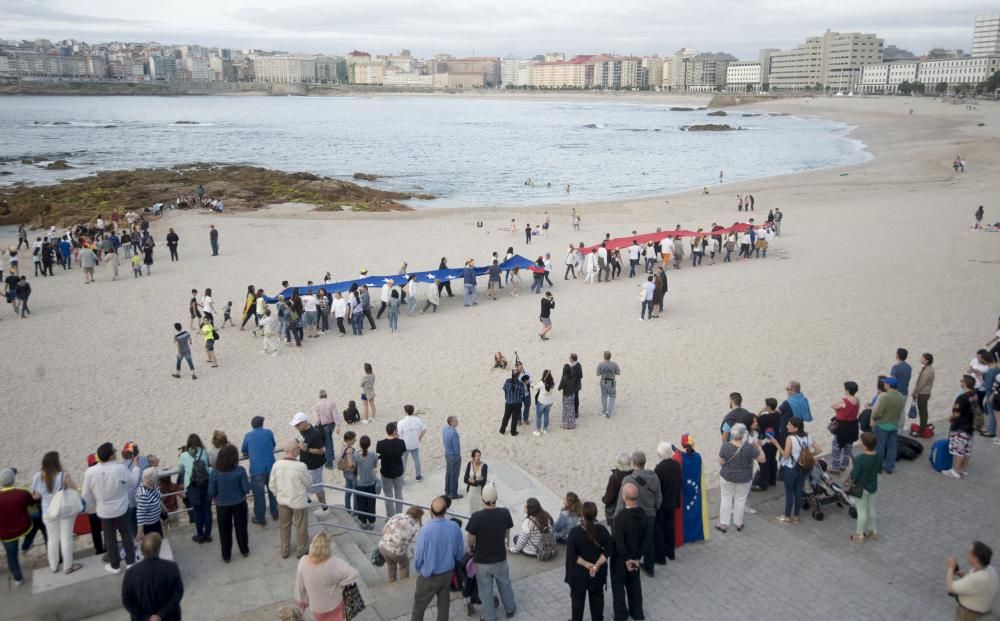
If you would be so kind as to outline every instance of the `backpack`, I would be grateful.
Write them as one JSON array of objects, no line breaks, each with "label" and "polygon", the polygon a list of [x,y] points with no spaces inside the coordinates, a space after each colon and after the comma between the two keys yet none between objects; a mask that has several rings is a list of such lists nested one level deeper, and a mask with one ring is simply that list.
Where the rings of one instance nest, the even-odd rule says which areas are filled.
[{"label": "backpack", "polygon": [[550,560],[556,556],[558,547],[554,531],[551,524],[543,529],[538,543],[536,547],[537,551],[537,560],[544,561]]},{"label": "backpack", "polygon": [[188,480],[190,485],[195,485],[199,486],[208,484],[209,479],[209,471],[206,461],[201,458],[205,455],[203,450],[193,461],[192,471]]},{"label": "backpack", "polygon": [[803,441],[799,440],[800,446],[800,454],[796,463],[797,467],[801,470],[807,472],[811,472],[815,465],[815,458],[809,448]]},{"label": "backpack", "polygon": [[941,472],[952,468],[952,456],[949,451],[949,440],[945,437],[934,442],[931,446],[929,453],[929,460],[933,469],[936,471]]},{"label": "backpack", "polygon": [[213,340],[218,341],[216,340],[220,340],[220,335],[218,331],[213,328],[212,331],[213,336]]}]

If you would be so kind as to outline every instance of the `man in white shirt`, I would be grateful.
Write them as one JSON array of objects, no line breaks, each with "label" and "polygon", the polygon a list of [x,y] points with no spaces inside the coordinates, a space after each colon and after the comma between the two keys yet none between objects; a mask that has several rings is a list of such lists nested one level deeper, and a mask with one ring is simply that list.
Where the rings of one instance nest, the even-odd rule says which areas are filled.
[{"label": "man in white shirt", "polygon": [[348,309],[348,304],[346,299],[344,299],[341,293],[337,291],[334,295],[331,306],[331,311],[334,316],[339,334],[342,338],[346,333],[344,323]]},{"label": "man in white shirt", "polygon": [[283,458],[277,461],[272,468],[269,485],[278,502],[280,551],[282,558],[288,559],[290,552],[290,542],[292,525],[296,530],[296,556],[300,558],[308,553],[309,542],[308,527],[308,491],[313,483],[305,463],[299,461],[300,448],[296,441],[289,439],[284,444]]},{"label": "man in white shirt", "polygon": [[605,244],[603,242],[597,251],[597,260],[598,266],[597,278],[598,282],[602,282],[602,276],[604,277],[605,281],[610,280],[610,268],[608,262],[608,252]]},{"label": "man in white shirt", "polygon": [[990,565],[992,550],[985,544],[976,540],[970,547],[967,556],[971,569],[967,572],[960,571],[955,558],[949,558],[947,562],[946,587],[949,594],[954,595],[958,601],[955,617],[956,621],[973,621],[989,614],[998,591],[999,580],[995,568]]},{"label": "man in white shirt", "polygon": [[417,481],[422,480],[421,467],[419,456],[419,451],[420,443],[427,430],[426,426],[421,419],[414,414],[414,405],[406,404],[403,409],[406,415],[397,423],[397,432],[400,438],[404,440],[406,446],[406,450],[402,457],[404,472],[406,467],[408,456],[412,454],[415,467]]},{"label": "man in white shirt", "polygon": [[128,491],[138,485],[140,474],[137,455],[128,463],[113,461],[116,451],[111,443],[105,443],[98,447],[96,453],[99,463],[87,470],[83,478],[82,496],[89,510],[97,514],[101,524],[108,550],[111,551],[109,564],[105,564],[105,569],[112,574],[121,573],[116,534],[120,534],[126,555],[125,559],[127,567],[135,563],[134,535],[131,531],[131,522],[126,518],[130,505]]},{"label": "man in white shirt", "polygon": [[643,295],[640,316],[640,321],[643,321],[644,316],[651,320],[652,316],[652,311],[655,288],[654,280],[653,276],[648,276],[646,282],[641,285],[643,291]]},{"label": "man in white shirt", "polygon": [[636,240],[633,240],[632,244],[628,249],[629,263],[630,269],[629,274],[629,278],[635,277],[636,268],[639,263],[641,248]]},{"label": "man in white shirt", "polygon": [[310,293],[305,295],[301,296],[301,301],[303,305],[305,329],[306,336],[310,338],[314,338],[318,336],[318,320],[319,310],[318,299],[314,294]]}]

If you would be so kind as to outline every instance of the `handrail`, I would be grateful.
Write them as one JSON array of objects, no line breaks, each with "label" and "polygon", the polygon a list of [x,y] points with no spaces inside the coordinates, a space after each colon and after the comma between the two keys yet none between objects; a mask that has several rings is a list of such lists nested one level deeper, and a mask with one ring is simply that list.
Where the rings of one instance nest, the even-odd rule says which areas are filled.
[{"label": "handrail", "polygon": [[[318,517],[317,518],[317,524],[326,527],[338,528],[342,529],[381,537],[383,531],[369,530],[353,526],[349,526],[338,523],[329,523]],[[328,509],[334,509],[348,512],[349,513],[358,513],[375,518],[380,516],[366,512],[350,509],[336,505],[328,505]],[[309,509],[315,512],[321,505],[317,505]]]},{"label": "handrail", "polygon": [[[413,507],[417,507],[428,511],[432,511],[430,506],[376,494],[336,485],[323,483],[316,486],[335,490],[384,501],[402,504]],[[445,514],[459,519],[468,520],[472,516],[446,510]]]}]

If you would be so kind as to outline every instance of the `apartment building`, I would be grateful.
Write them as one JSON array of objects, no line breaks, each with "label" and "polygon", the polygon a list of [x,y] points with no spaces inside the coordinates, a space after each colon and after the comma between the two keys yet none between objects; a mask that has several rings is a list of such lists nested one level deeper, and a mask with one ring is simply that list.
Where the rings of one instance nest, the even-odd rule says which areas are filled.
[{"label": "apartment building", "polygon": [[689,58],[690,75],[686,85],[688,91],[712,91],[717,90],[724,86],[726,82],[728,63],[737,61],[736,57],[726,53],[702,53]]},{"label": "apartment building", "polygon": [[63,79],[86,80],[101,80],[107,78],[107,64],[103,56],[91,55],[63,55],[49,54],[33,51],[13,51],[8,53],[7,58],[8,72],[11,76],[29,80],[36,79]]},{"label": "apartment building", "polygon": [[929,89],[940,83],[945,83],[951,88],[961,85],[973,86],[985,81],[1000,68],[1000,54],[989,57],[975,57],[962,59],[934,60],[919,63],[918,76],[918,81],[922,82]]},{"label": "apartment building", "polygon": [[348,81],[352,84],[377,85],[382,84],[385,76],[385,67],[381,64],[364,64],[357,63],[353,64],[348,64]]},{"label": "apartment building", "polygon": [[771,64],[768,82],[773,89],[799,89],[818,86],[838,90],[849,90],[860,83],[862,67],[867,64],[875,64],[883,62],[883,41],[873,34],[865,33],[840,33],[828,31],[820,36],[807,38],[806,42],[792,50],[773,52],[769,55]]},{"label": "apartment building", "polygon": [[257,56],[253,57],[254,69],[254,82],[295,84],[304,83],[312,83],[316,81],[316,57],[304,56]]},{"label": "apartment building", "polygon": [[901,83],[906,82],[912,83],[918,81],[918,72],[920,63],[916,61],[899,61],[867,65],[863,66],[859,90],[864,93],[879,94],[893,94],[897,92]]},{"label": "apartment building", "polygon": [[592,59],[593,67],[593,78],[590,84],[596,88],[613,89],[630,89],[640,87],[639,70],[642,60],[636,57],[599,56]]},{"label": "apartment building", "polygon": [[648,86],[656,90],[660,89],[663,85],[664,69],[664,60],[656,56],[651,57],[645,57],[642,59],[641,68],[645,70],[645,80],[640,82],[640,86]]},{"label": "apartment building", "polygon": [[726,69],[726,77],[725,82],[727,91],[736,92],[759,91],[762,87],[762,66],[760,62],[756,61],[737,61],[728,63]]},{"label": "apartment building", "polygon": [[976,16],[973,39],[972,54],[973,57],[981,57],[1000,56],[1000,13],[991,13],[989,14],[981,14]]},{"label": "apartment building", "polygon": [[570,61],[558,61],[534,63],[530,70],[530,85],[539,88],[586,88],[592,83],[594,74],[594,63],[574,59]]},{"label": "apartment building", "polygon": [[690,48],[682,48],[665,60],[665,64],[663,86],[671,90],[685,90],[692,80],[692,74],[691,59],[699,53],[695,50]]}]

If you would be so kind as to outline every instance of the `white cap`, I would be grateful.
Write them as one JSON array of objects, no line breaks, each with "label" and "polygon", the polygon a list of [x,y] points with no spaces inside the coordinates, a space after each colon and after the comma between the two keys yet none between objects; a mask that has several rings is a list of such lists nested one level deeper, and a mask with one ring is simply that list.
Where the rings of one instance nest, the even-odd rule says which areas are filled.
[{"label": "white cap", "polygon": [[304,422],[308,422],[308,418],[306,414],[302,412],[297,412],[294,416],[289,424],[294,427]]},{"label": "white cap", "polygon": [[498,496],[497,490],[493,484],[488,485],[483,487],[481,494],[483,502],[489,504],[495,504],[497,500]]}]

